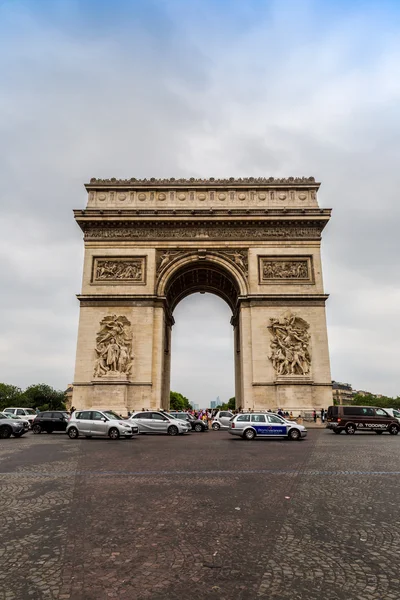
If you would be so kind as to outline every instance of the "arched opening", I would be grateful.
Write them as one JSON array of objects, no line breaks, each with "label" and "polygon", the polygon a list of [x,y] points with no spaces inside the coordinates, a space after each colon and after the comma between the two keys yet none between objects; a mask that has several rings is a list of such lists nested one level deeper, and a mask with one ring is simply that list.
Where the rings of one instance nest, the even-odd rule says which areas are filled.
[{"label": "arched opening", "polygon": [[[228,385],[221,386],[221,394],[231,394],[220,399],[225,403],[234,394],[236,398],[236,405],[240,406],[241,380],[239,320],[238,316],[239,298],[243,294],[247,284],[243,276],[236,267],[218,257],[199,258],[199,256],[190,256],[171,265],[161,276],[159,282],[159,294],[165,298],[165,333],[163,379],[163,404],[166,409],[169,405],[171,374],[171,360],[175,368],[179,368],[179,359],[176,365],[171,358],[172,348],[176,348],[175,344],[171,346],[171,338],[175,317],[185,313],[198,310],[196,321],[198,325],[200,319],[204,321],[204,331],[207,331],[206,316],[201,314],[201,300],[192,299],[181,305],[181,309],[176,310],[181,301],[190,296],[199,294],[211,294],[224,300],[230,310],[215,309],[222,314],[218,318],[219,320],[224,313],[226,318],[230,318],[230,323],[233,328],[228,335],[226,329],[222,335],[223,339],[230,338],[231,356],[233,356],[234,383],[231,375]],[[203,362],[201,367],[196,372],[196,353],[190,353],[193,363],[190,367],[188,362],[184,361],[185,368],[191,370],[195,373],[199,385],[206,380],[210,381],[210,375],[206,372],[200,372],[207,367]],[[197,389],[196,400],[204,393],[204,399],[200,408],[208,408],[212,400],[220,394],[212,392],[213,386],[203,386],[203,389]],[[225,352],[225,372],[229,371],[227,357]],[[215,307],[215,302],[207,301],[210,308]],[[215,344],[217,339],[209,329],[211,336]],[[181,338],[179,338],[180,346],[186,347]],[[186,331],[190,333],[190,327],[185,326]],[[235,393],[229,393],[229,388]],[[190,309],[183,308],[190,305]],[[176,380],[174,371],[174,384]],[[214,374],[212,380],[216,381]]]},{"label": "arched opening", "polygon": [[234,364],[234,332],[230,321],[232,313],[228,305],[213,293],[194,293],[178,303],[174,311],[174,323],[171,344],[171,389],[181,393],[188,398],[194,409],[213,407],[218,404],[218,396],[222,404],[235,395]]}]

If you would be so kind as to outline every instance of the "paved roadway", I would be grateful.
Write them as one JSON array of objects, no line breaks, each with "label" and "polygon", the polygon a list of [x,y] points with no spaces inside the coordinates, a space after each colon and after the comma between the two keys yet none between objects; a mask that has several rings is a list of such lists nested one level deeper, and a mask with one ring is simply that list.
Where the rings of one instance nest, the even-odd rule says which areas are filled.
[{"label": "paved roadway", "polygon": [[313,430],[305,441],[256,440],[248,443],[223,432],[211,432],[178,437],[142,436],[132,440],[70,440],[63,434],[26,435],[21,439],[0,440],[1,535],[0,540],[0,599],[103,600],[113,598],[132,600],[192,600],[203,599],[234,600],[398,600],[400,596],[400,530],[399,526],[400,436],[365,434],[335,436],[326,430]]}]

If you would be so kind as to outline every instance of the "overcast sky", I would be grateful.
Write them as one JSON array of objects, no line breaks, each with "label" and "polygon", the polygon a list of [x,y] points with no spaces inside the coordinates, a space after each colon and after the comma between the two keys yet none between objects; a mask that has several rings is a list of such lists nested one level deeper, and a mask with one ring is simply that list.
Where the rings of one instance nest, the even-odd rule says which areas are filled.
[{"label": "overcast sky", "polygon": [[[400,147],[400,5],[397,1],[215,0],[151,0],[102,2],[98,0],[2,0],[0,7],[0,63],[1,289],[0,380],[23,387],[41,381],[62,389],[73,380],[78,314],[76,295],[80,290],[83,252],[81,233],[73,220],[72,209],[86,206],[84,183],[92,177],[314,176],[321,181],[320,205],[335,209],[324,235],[323,254],[325,289],[331,295],[327,306],[332,378],[352,383],[355,388],[391,395],[400,395],[399,343],[400,335],[399,229]],[[173,348],[172,388],[201,404],[218,396],[224,401],[233,395],[233,352],[229,308],[218,298],[207,294],[190,296],[176,308]]]}]

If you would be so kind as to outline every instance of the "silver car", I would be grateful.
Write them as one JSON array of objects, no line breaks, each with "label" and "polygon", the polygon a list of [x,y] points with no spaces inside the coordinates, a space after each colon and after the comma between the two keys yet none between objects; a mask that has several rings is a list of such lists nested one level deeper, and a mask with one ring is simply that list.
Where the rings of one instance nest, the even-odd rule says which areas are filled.
[{"label": "silver car", "polygon": [[230,420],[233,416],[233,413],[229,411],[218,411],[218,412],[215,416],[212,421],[212,430],[228,429],[229,427]]},{"label": "silver car", "polygon": [[278,415],[271,413],[244,413],[236,415],[230,422],[229,427],[229,434],[240,436],[244,439],[251,440],[257,437],[286,437],[292,440],[299,440],[307,436],[307,431],[305,427],[294,422],[286,420]]},{"label": "silver car", "polygon": [[129,421],[137,425],[141,434],[151,433],[156,434],[167,434],[173,436],[180,434],[187,433],[192,428],[189,422],[177,419],[162,411],[146,411],[144,412],[135,412],[130,416]]},{"label": "silver car", "polygon": [[0,438],[4,439],[8,438],[12,435],[15,437],[21,437],[25,432],[23,421],[14,419],[13,417],[2,413],[0,413]]},{"label": "silver car", "polygon": [[107,436],[112,439],[117,439],[121,437],[129,438],[138,433],[138,429],[136,425],[127,420],[122,419],[119,415],[110,410],[84,410],[80,411],[75,411],[72,415],[65,431],[71,439],[76,439],[81,435],[87,438],[100,436],[105,437]]}]

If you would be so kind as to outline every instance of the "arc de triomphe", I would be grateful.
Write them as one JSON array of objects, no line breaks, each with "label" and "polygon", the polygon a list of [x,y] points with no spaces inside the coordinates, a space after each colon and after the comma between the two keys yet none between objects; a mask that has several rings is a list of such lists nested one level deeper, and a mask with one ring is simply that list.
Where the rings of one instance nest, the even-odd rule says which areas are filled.
[{"label": "arc de triomphe", "polygon": [[168,408],[169,404],[172,329],[174,308],[183,298],[195,292],[211,292],[223,298],[231,308],[234,333],[235,386],[237,407],[263,409],[280,407],[293,410],[327,407],[332,401],[325,307],[320,251],[321,233],[330,218],[330,209],[319,209],[317,198],[319,185],[314,178],[291,178],[284,179],[267,178],[111,180],[93,179],[85,186],[88,193],[87,208],[73,212],[84,234],[85,252],[78,338],[73,401],[75,407],[109,407],[123,413],[142,408]]}]

